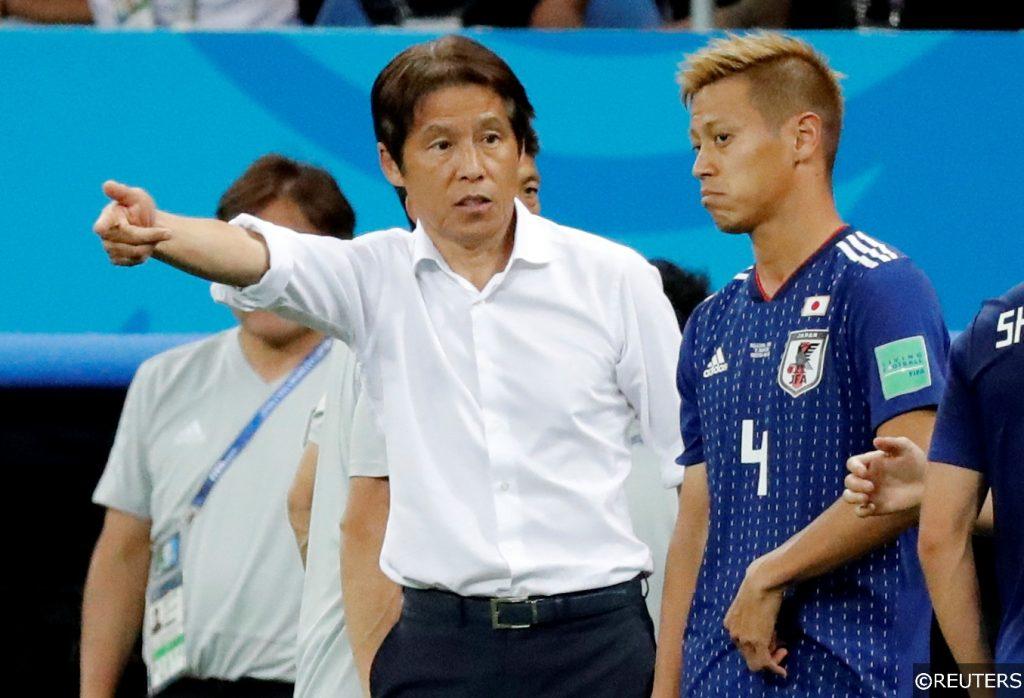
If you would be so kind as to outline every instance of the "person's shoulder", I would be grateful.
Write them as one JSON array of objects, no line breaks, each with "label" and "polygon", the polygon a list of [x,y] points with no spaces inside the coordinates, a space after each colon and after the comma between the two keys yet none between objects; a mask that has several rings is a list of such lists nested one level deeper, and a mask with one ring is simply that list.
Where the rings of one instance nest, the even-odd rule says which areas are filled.
[{"label": "person's shoulder", "polygon": [[1024,283],[1020,283],[1000,296],[986,300],[975,319],[975,323],[983,323],[988,327],[994,327],[998,322],[998,318],[1007,311],[1024,305]]},{"label": "person's shoulder", "polygon": [[[972,321],[958,337],[955,343],[963,357],[985,357],[996,352],[998,348],[1014,344],[1017,313],[1024,315],[1024,310],[1018,310],[1024,306],[1024,282],[1012,288],[1003,295],[986,300]],[[1001,340],[1006,342],[1000,345]]]},{"label": "person's shoulder", "polygon": [[364,245],[395,244],[401,244],[406,242],[411,239],[412,233],[408,230],[403,228],[394,227],[365,232],[359,234],[352,239],[352,243]]},{"label": "person's shoulder", "polygon": [[389,251],[399,251],[412,249],[413,235],[409,230],[401,228],[387,228],[359,234],[346,244],[352,245],[356,249],[363,249],[376,252],[384,250]]},{"label": "person's shoulder", "polygon": [[691,320],[696,318],[700,322],[713,322],[729,309],[733,300],[740,294],[745,292],[750,276],[755,270],[752,265],[735,274],[720,290],[711,294],[696,307],[691,316]]},{"label": "person's shoulder", "polygon": [[935,295],[929,279],[910,257],[893,245],[882,241],[851,227],[847,232],[841,233],[833,248],[832,255],[836,264],[836,278],[841,282],[839,289],[855,297],[864,297],[877,299],[882,295],[894,300],[901,298],[906,301],[916,300],[906,295],[924,292]]},{"label": "person's shoulder", "polygon": [[137,370],[133,383],[144,385],[159,392],[166,390],[184,375],[194,375],[198,373],[197,369],[210,366],[223,354],[230,341],[236,341],[237,328],[232,328],[214,334],[202,339],[177,346],[159,353],[142,362]]},{"label": "person's shoulder", "polygon": [[628,246],[598,234],[559,224],[551,220],[536,216],[533,219],[538,230],[543,232],[563,254],[583,258],[595,263],[625,269],[653,267],[640,253]]}]

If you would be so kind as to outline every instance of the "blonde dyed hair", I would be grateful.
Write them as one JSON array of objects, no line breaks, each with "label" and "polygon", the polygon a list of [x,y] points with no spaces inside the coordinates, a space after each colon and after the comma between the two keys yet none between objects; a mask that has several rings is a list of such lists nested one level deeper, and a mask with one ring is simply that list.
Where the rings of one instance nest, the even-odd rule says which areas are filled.
[{"label": "blonde dyed hair", "polygon": [[751,102],[773,128],[778,128],[787,119],[797,114],[810,111],[818,115],[823,122],[823,141],[828,171],[832,170],[837,152],[843,117],[843,97],[839,82],[843,76],[830,68],[827,59],[805,41],[776,32],[759,32],[740,36],[732,34],[712,41],[703,49],[687,56],[680,66],[678,77],[684,103],[689,107],[698,92],[709,85],[729,77],[741,75],[749,80]]}]

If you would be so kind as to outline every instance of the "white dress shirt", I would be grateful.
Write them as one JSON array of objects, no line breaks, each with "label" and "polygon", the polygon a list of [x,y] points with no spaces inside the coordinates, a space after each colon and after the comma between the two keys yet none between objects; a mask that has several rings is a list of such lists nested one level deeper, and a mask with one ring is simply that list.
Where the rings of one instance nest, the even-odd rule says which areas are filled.
[{"label": "white dress shirt", "polygon": [[363,368],[366,386],[385,433],[391,479],[391,510],[381,558],[382,571],[403,586],[446,589],[463,595],[512,597],[561,593],[609,586],[652,570],[651,553],[633,532],[623,486],[631,465],[627,431],[636,419],[645,442],[658,454],[665,486],[675,485],[683,475],[672,460],[681,450],[675,373],[681,334],[656,270],[632,249],[533,215],[517,201],[514,246],[507,266],[480,291],[452,271],[422,228],[381,230],[350,241],[298,234],[246,215],[232,222],[265,237],[270,253],[270,269],[259,283],[243,289],[214,284],[213,297],[243,310],[270,309],[338,337],[352,346]]}]

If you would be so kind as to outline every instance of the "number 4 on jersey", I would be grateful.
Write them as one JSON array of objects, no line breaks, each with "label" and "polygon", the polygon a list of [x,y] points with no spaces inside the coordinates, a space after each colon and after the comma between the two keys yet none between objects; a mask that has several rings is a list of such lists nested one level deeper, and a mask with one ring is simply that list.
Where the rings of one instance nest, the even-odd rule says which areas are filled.
[{"label": "number 4 on jersey", "polygon": [[768,489],[769,433],[765,431],[761,433],[759,449],[754,447],[754,421],[748,419],[742,421],[741,446],[741,462],[744,464],[759,465],[757,493],[758,496],[766,496]]}]

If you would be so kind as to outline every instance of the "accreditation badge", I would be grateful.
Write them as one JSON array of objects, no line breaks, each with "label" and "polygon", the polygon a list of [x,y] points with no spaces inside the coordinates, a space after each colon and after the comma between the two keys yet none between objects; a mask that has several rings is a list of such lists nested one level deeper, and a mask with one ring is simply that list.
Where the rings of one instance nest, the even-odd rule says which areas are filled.
[{"label": "accreditation badge", "polygon": [[143,642],[148,671],[149,695],[154,695],[184,674],[186,669],[186,651],[184,629],[185,608],[184,603],[181,547],[185,532],[179,528],[172,534],[157,541],[154,547],[151,564],[143,633]]}]

